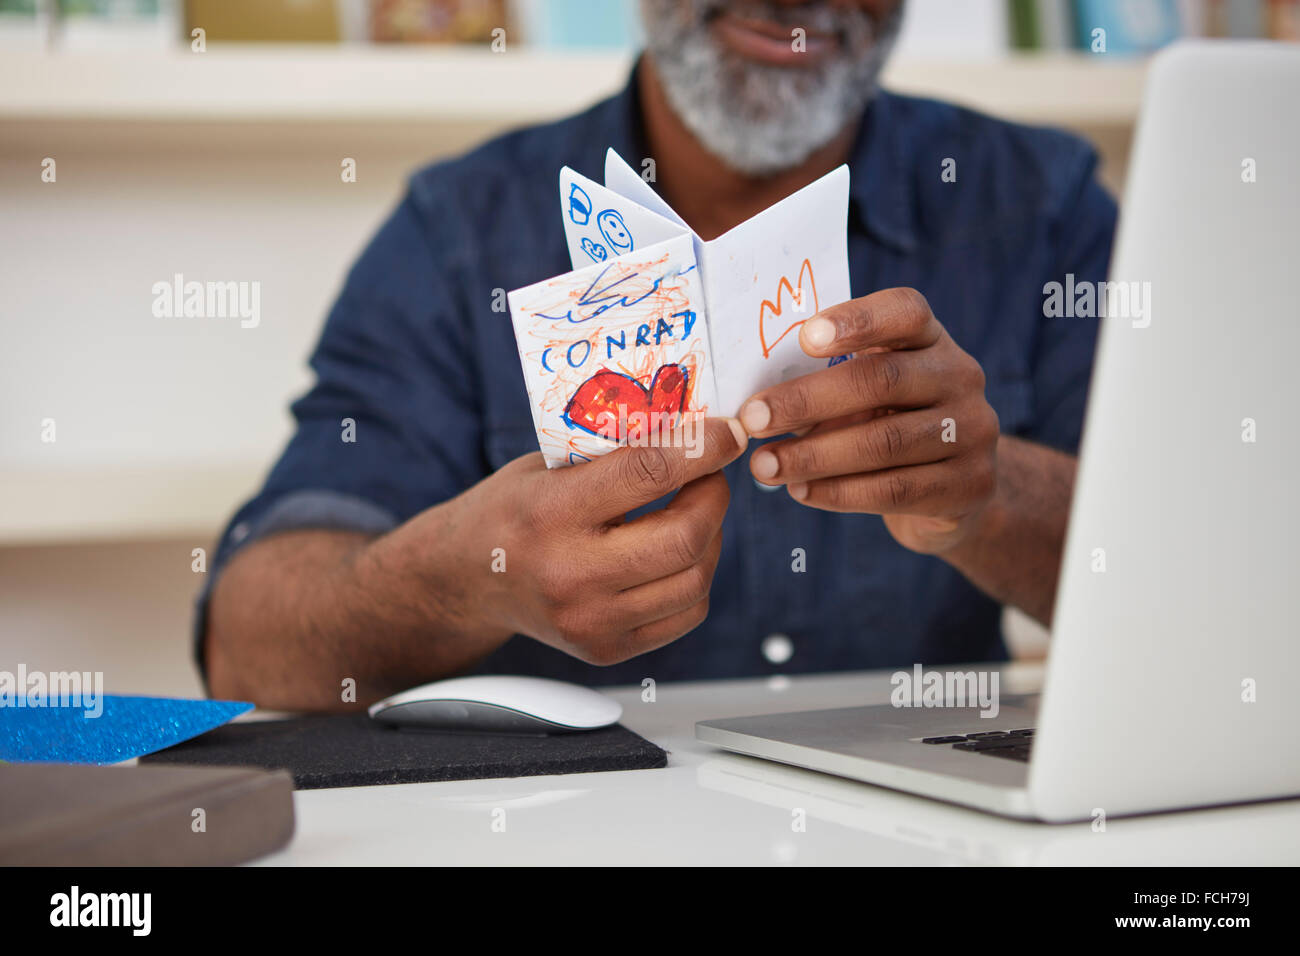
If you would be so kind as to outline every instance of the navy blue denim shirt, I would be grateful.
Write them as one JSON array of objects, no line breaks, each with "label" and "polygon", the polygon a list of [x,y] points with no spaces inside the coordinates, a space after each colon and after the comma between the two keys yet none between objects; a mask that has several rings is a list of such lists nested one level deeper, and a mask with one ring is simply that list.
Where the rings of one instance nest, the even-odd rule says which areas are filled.
[{"label": "navy blue denim shirt", "polygon": [[[298,428],[258,495],[239,510],[221,540],[212,580],[236,549],[275,531],[315,526],[383,532],[464,490],[510,460],[538,449],[509,313],[492,308],[500,294],[570,270],[555,179],[563,164],[601,182],[605,149],[612,146],[636,168],[646,154],[634,78],[624,91],[575,117],[506,134],[462,157],[425,168],[411,178],[408,193],[352,269],[311,359],[317,382],[293,407]],[[1115,204],[1094,178],[1096,156],[1086,144],[1064,133],[1012,124],[938,102],[881,93],[866,113],[852,155],[848,245],[853,296],[899,285],[920,289],[955,341],[981,363],[1003,432],[1073,451],[1078,444],[1097,327],[1093,320],[1043,317],[1043,285],[1052,280],[1104,280],[1116,215]],[[518,635],[481,664],[481,671],[545,676],[593,684],[797,673],[1006,658],[998,605],[941,560],[909,552],[894,542],[878,516],[825,513],[799,505],[782,491],[761,490],[748,473],[748,453],[726,470],[732,493],[707,621],[681,641],[608,669],[591,666]],[[763,651],[765,637],[787,635],[793,655],[776,664]],[[340,441],[345,417],[355,420],[356,443]],[[482,554],[464,554],[463,561],[489,560],[492,542],[485,540]],[[206,595],[197,614],[200,660]],[[955,183],[940,175],[948,159],[955,160]],[[803,549],[807,569],[795,571],[794,549]]]}]

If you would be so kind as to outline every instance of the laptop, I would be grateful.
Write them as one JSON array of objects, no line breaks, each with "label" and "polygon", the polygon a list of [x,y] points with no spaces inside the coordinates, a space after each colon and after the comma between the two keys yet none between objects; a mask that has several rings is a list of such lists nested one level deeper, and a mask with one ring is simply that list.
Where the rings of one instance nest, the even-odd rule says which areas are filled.
[{"label": "laptop", "polygon": [[944,668],[901,669],[934,689],[930,707],[914,694],[887,705],[702,721],[695,736],[717,747],[1018,818],[1060,822],[1300,796],[1300,109],[1300,49],[1269,43],[1201,41],[1176,45],[1155,57],[1149,72],[1109,282],[1059,583],[1042,694],[1001,696],[996,715],[966,692],[979,674]]}]

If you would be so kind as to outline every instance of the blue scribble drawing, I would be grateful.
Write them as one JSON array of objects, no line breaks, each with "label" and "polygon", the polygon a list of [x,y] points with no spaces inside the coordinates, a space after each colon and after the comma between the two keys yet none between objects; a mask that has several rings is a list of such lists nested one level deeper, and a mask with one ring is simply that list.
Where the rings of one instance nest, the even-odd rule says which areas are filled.
[{"label": "blue scribble drawing", "polygon": [[639,273],[631,272],[611,281],[606,285],[598,289],[596,287],[616,264],[612,263],[599,273],[578,299],[577,305],[582,308],[596,306],[594,310],[588,313],[581,313],[575,319],[572,308],[561,315],[551,315],[539,312],[533,313],[536,318],[552,321],[567,321],[572,324],[578,324],[596,317],[611,309],[632,307],[658,293],[665,277],[661,276],[654,279],[650,288],[640,295],[620,294],[616,287],[636,277]]},{"label": "blue scribble drawing", "polygon": [[580,226],[585,226],[589,222],[592,204],[588,194],[576,183],[572,183],[569,199],[569,216],[574,223]]},{"label": "blue scribble drawing", "polygon": [[635,298],[630,298],[615,291],[615,287],[637,276],[639,273],[631,273],[611,282],[600,289],[595,289],[596,285],[604,278],[608,268],[600,273],[582,294],[578,301],[578,306],[598,305],[598,308],[583,319],[596,317],[608,310],[618,307],[631,307],[658,293],[663,277],[655,278],[650,289]]},{"label": "blue scribble drawing", "polygon": [[569,457],[569,461],[570,465],[582,462],[591,462],[590,458],[579,453],[575,452],[570,452]]},{"label": "blue scribble drawing", "polygon": [[846,354],[846,355],[835,356],[830,359],[827,368],[832,367],[842,363],[848,360],[850,356]]},{"label": "blue scribble drawing", "polygon": [[607,209],[600,212],[597,216],[597,226],[609,247],[616,256],[634,249],[633,239],[621,214],[617,210]]},{"label": "blue scribble drawing", "polygon": [[605,261],[608,255],[606,250],[603,246],[587,237],[582,237],[581,242],[581,247],[586,254],[596,262],[600,262]]}]

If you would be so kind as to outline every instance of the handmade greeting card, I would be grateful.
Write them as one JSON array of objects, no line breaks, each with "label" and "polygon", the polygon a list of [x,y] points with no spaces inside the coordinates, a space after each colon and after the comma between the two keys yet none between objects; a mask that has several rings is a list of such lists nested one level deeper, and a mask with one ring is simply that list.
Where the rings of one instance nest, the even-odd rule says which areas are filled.
[{"label": "handmade greeting card", "polygon": [[559,181],[564,228],[574,271],[507,294],[541,450],[551,468],[586,461],[629,442],[659,439],[683,422],[707,415],[735,415],[746,398],[765,387],[837,362],[808,357],[798,345],[798,327],[820,309],[850,298],[846,237],[848,169],[841,167],[717,238],[706,243],[611,149],[607,155],[604,187],[565,167]]}]

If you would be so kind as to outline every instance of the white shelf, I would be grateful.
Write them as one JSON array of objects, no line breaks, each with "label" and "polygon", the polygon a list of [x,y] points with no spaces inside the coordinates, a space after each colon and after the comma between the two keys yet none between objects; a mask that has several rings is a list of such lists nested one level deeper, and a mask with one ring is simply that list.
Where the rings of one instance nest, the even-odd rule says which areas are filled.
[{"label": "white shelf", "polygon": [[884,84],[898,91],[953,101],[1016,121],[1089,129],[1101,127],[1131,128],[1138,115],[1147,67],[1146,59],[1106,59],[1085,54],[1013,54],[1001,59],[964,61],[950,60],[928,62],[899,59],[891,62],[885,73]]},{"label": "white shelf", "polygon": [[241,502],[252,495],[272,461],[213,467],[154,466],[10,473],[0,476],[0,496],[6,502],[0,514],[0,547],[129,539],[192,539],[194,547],[211,549],[222,526]]},{"label": "white shelf", "polygon": [[269,46],[231,48],[199,54],[186,51],[144,52],[128,55],[109,53],[15,53],[0,59],[0,118],[26,120],[261,121],[294,122],[321,120],[384,122],[430,120],[516,122],[570,113],[619,88],[632,62],[629,56],[603,54],[558,56],[524,51],[495,54],[484,50],[347,47],[330,48]]},{"label": "white shelf", "polygon": [[[64,53],[13,52],[0,59],[0,120],[107,120],[167,122],[334,121],[381,123],[432,121],[505,124],[540,120],[573,112],[620,88],[633,61],[630,55],[558,53],[521,50],[498,54],[479,49],[244,47],[206,52]],[[1139,60],[1104,61],[1081,54],[1061,55],[1009,55],[1003,58],[965,61],[893,60],[886,73],[886,84],[900,91],[951,99],[1010,118],[1067,125],[1132,123],[1137,111],[1146,64]]]}]

